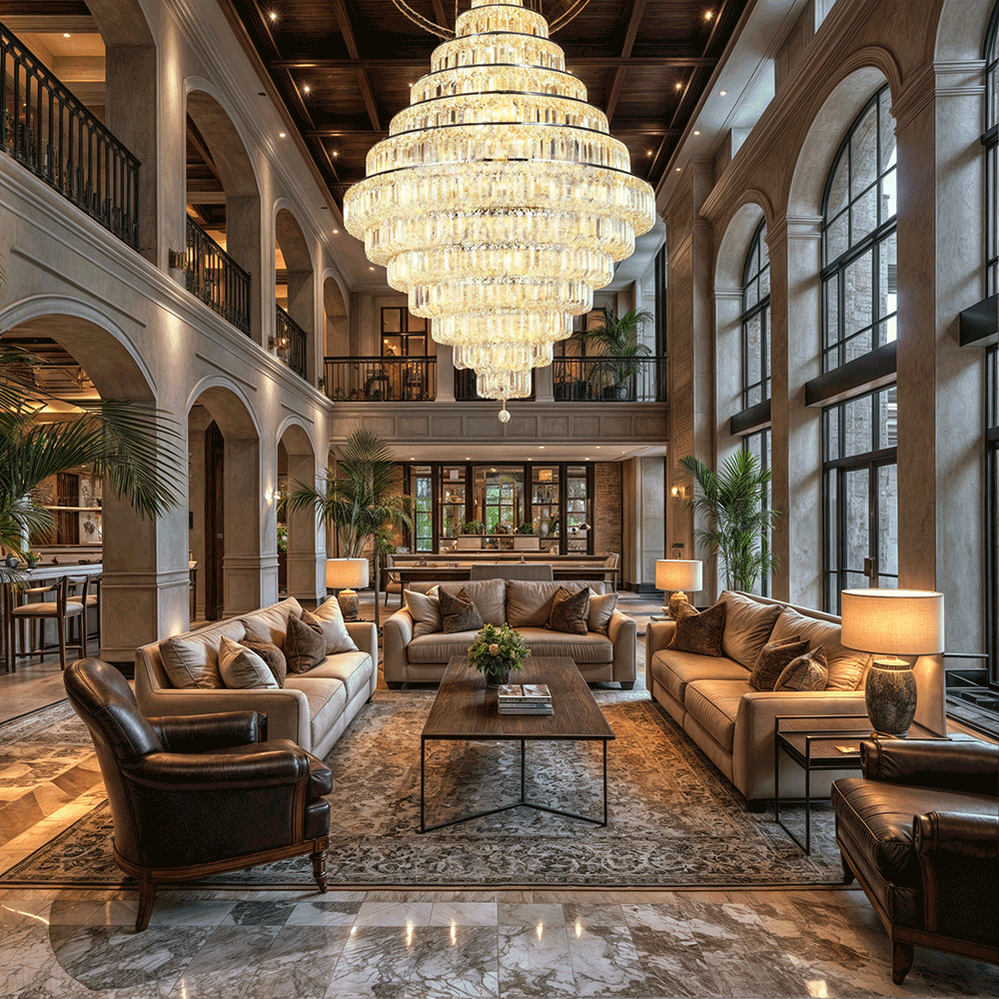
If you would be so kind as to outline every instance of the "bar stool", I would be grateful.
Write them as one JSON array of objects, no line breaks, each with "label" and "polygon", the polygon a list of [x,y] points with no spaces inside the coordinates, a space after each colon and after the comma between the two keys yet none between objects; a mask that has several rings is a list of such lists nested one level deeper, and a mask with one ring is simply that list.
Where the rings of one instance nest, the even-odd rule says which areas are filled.
[{"label": "bar stool", "polygon": [[101,595],[102,575],[98,575],[90,580],[94,587],[94,592],[86,595],[85,600],[86,611],[82,618],[82,628],[87,631],[88,623],[88,613],[91,607],[96,610],[96,637],[99,655],[102,644],[102,622]]},{"label": "bar stool", "polygon": [[[37,621],[39,630],[38,649],[22,648],[21,655],[28,657],[34,655],[45,656],[44,634],[44,621],[51,618],[56,621],[61,669],[66,669],[67,622],[79,617],[80,639],[78,643],[68,643],[79,650],[81,659],[87,657],[87,631],[85,619],[89,581],[89,576],[78,577],[63,577],[55,583],[14,592],[11,614],[11,644],[13,662],[16,668],[17,648],[16,639],[19,621],[28,622],[28,642],[22,640],[22,645],[30,645],[31,624]],[[55,600],[39,600],[22,604],[17,603],[21,595],[43,594],[55,591]],[[79,586],[81,593],[75,592]]]}]

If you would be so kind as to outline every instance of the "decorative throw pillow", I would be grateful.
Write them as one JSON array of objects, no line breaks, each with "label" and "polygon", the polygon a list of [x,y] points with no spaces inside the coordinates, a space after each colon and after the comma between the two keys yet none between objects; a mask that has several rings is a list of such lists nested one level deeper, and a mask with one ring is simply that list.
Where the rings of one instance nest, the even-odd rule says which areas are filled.
[{"label": "decorative throw pillow", "polygon": [[572,634],[584,635],[588,633],[589,598],[589,589],[585,588],[572,593],[564,588],[560,588],[554,596],[546,626],[548,630]]},{"label": "decorative throw pillow", "polygon": [[303,620],[308,613],[311,619],[305,622],[311,626],[316,621],[326,640],[326,654],[330,655],[343,652],[357,651],[358,647],[349,634],[337,599],[331,597],[322,604],[312,613],[303,610]]},{"label": "decorative throw pillow", "polygon": [[414,622],[413,637],[417,638],[427,634],[440,633],[443,629],[439,596],[419,593],[411,590],[404,590],[404,597],[405,603]]},{"label": "decorative throw pillow", "polygon": [[750,674],[749,683],[755,689],[763,691],[772,691],[785,668],[794,660],[808,652],[809,643],[807,639],[800,639],[793,637],[770,642],[764,645]]},{"label": "decorative throw pillow", "polygon": [[782,671],[774,687],[776,691],[784,690],[803,691],[818,691],[825,690],[828,677],[828,665],[821,645],[794,660]]},{"label": "decorative throw pillow", "polygon": [[722,635],[724,627],[726,608],[724,603],[719,602],[700,613],[688,604],[681,604],[674,635],[667,648],[671,649],[716,657],[722,657]]},{"label": "decorative throw pillow", "polygon": [[326,640],[322,630],[311,626],[300,618],[290,617],[288,621],[288,630],[285,640],[284,651],[290,672],[295,673],[303,673],[315,667],[325,658]]},{"label": "decorative throw pillow", "polygon": [[277,689],[279,685],[273,674],[262,657],[244,645],[223,636],[220,643],[219,654],[219,663],[221,678],[228,689],[267,688]]},{"label": "decorative throw pillow", "polygon": [[608,625],[615,609],[618,599],[618,593],[614,592],[600,595],[590,590],[588,614],[588,623],[589,631],[601,634],[607,634]]},{"label": "decorative throw pillow", "polygon": [[457,594],[452,594],[444,589],[440,590],[440,607],[444,633],[449,634],[468,631],[479,631],[483,626],[483,620],[474,602],[463,587]]},{"label": "decorative throw pillow", "polygon": [[261,657],[270,670],[279,687],[283,687],[287,676],[288,668],[287,660],[283,651],[273,642],[256,634],[248,628],[246,634],[240,643]]},{"label": "decorative throw pillow", "polygon": [[219,671],[217,650],[208,647],[205,641],[178,637],[174,637],[160,643],[160,653],[163,665],[174,687],[183,688],[219,689],[224,686]]}]

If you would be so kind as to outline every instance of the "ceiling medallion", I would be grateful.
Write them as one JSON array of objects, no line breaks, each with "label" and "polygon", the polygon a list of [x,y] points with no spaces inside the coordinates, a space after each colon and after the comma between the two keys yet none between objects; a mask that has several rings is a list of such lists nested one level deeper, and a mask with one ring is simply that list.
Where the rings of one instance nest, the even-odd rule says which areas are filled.
[{"label": "ceiling medallion", "polygon": [[455,38],[439,45],[431,56],[431,71],[411,87],[411,105],[392,118],[389,137],[368,151],[365,178],[345,192],[344,213],[347,230],[364,242],[368,259],[386,267],[389,285],[408,294],[410,312],[430,320],[435,341],[454,347],[454,366],[475,369],[479,396],[501,400],[531,395],[531,369],[551,364],[554,343],[572,334],[572,317],[592,310],[593,291],[611,282],[614,264],[633,253],[635,236],[651,230],[655,217],[654,192],[648,183],[631,175],[628,148],[610,136],[605,113],[586,103],[586,86],[565,70],[564,51],[548,39],[549,25],[541,14],[524,8],[522,0],[472,0],[471,9],[457,16]]}]

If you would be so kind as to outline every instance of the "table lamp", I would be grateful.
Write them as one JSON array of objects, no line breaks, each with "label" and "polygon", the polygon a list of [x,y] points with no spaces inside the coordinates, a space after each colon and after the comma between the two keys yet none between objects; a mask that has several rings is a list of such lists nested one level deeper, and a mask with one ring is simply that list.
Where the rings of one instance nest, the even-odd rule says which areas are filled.
[{"label": "table lamp", "polygon": [[694,592],[702,590],[702,562],[698,560],[688,560],[666,559],[656,561],[656,588],[664,591],[672,591],[667,604],[663,609],[675,621],[678,617],[680,605],[688,601],[685,589]]},{"label": "table lamp", "polygon": [[900,656],[936,655],[944,651],[944,597],[942,593],[929,591],[878,589],[842,590],[842,622],[841,641],[845,647],[875,654],[866,681],[865,702],[874,735],[904,738],[913,719],[916,707],[917,689],[911,664]]},{"label": "table lamp", "polygon": [[366,587],[369,581],[369,567],[368,560],[363,558],[341,558],[326,560],[326,587],[339,591],[338,602],[345,621],[355,621],[359,619],[359,604],[355,587]]}]

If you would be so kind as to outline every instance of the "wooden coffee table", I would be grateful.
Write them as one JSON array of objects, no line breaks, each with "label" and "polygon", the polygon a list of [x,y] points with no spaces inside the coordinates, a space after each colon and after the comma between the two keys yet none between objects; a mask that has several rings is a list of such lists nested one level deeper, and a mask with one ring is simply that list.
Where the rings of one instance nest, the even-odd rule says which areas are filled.
[{"label": "wooden coffee table", "polygon": [[[553,715],[501,715],[498,710],[496,689],[487,689],[484,675],[468,667],[466,656],[455,656],[450,659],[421,736],[420,833],[523,806],[607,826],[607,742],[616,738],[573,660],[566,657],[529,657],[522,672],[515,672],[513,680],[519,683],[546,683],[551,691],[554,710]],[[427,827],[425,811],[426,765],[426,744],[433,740],[468,741],[519,741],[521,745],[520,799],[507,804]],[[525,794],[526,744],[527,740],[601,741],[603,745],[603,810],[601,818],[574,813],[527,800]]]}]

